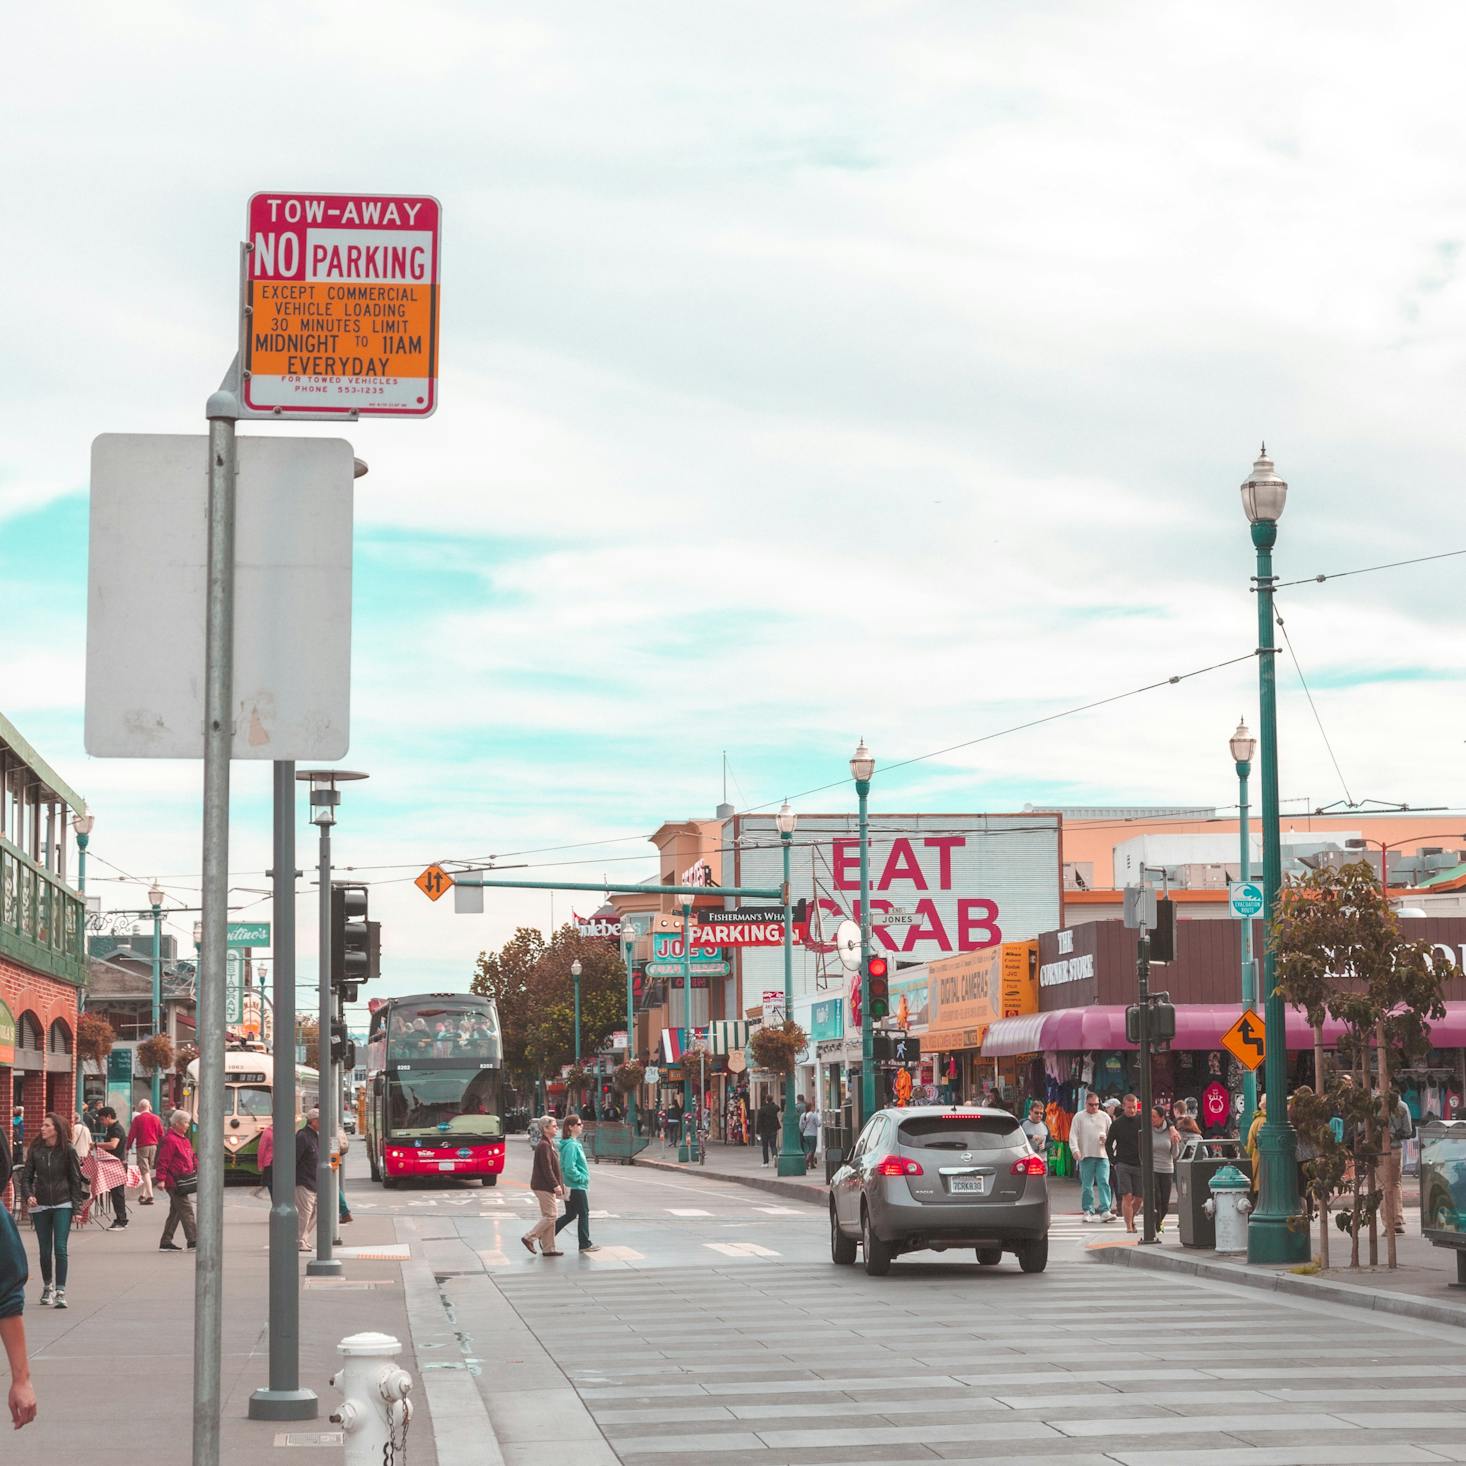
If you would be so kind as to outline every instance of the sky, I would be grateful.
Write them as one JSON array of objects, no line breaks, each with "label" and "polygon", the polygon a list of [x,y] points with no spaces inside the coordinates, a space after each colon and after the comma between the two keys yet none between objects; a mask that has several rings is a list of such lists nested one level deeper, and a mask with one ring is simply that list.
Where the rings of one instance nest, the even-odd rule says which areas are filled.
[{"label": "sky", "polygon": [[[462,984],[479,950],[552,916],[546,894],[495,895],[481,918],[430,905],[409,882],[430,860],[498,857],[531,879],[640,880],[656,871],[645,837],[665,820],[710,815],[724,793],[736,807],[853,808],[845,761],[863,735],[883,766],[966,745],[876,776],[874,809],[1008,811],[1029,804],[1233,803],[1227,736],[1257,709],[1252,554],[1238,492],[1263,439],[1291,488],[1276,557],[1284,581],[1466,549],[1461,492],[1466,128],[1457,73],[1466,20],[1454,6],[958,4],[256,4],[245,10],[143,1],[130,7],[33,7],[12,17],[0,117],[6,334],[0,373],[0,707],[95,810],[91,891],[110,909],[137,906],[156,875],[174,908],[198,904],[201,766],[89,758],[83,748],[89,443],[100,432],[204,432],[203,405],[233,353],[237,247],[250,194],[266,189],[432,194],[444,207],[440,408],[429,420],[360,422],[346,432],[371,471],[356,487],[351,766],[372,776],[345,794],[337,860],[371,878],[389,991]],[[1284,589],[1278,599],[1295,655],[1279,657],[1281,791],[1296,809],[1353,797],[1461,808],[1462,557]],[[230,902],[259,917],[270,834],[268,764],[235,764]],[[136,677],[170,655],[168,626],[136,627]],[[300,980],[313,983],[313,894],[302,894]],[[1154,690],[1003,736],[990,735],[1158,682]],[[598,900],[558,895],[555,919]],[[168,923],[187,948],[192,915]]]}]

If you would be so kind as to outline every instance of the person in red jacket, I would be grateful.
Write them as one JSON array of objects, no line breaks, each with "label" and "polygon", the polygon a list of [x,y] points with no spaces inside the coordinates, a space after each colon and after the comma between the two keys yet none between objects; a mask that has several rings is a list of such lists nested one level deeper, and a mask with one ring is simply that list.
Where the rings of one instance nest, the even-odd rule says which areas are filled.
[{"label": "person in red jacket", "polygon": [[124,1158],[127,1151],[135,1147],[142,1178],[140,1205],[154,1205],[154,1172],[158,1148],[164,1136],[164,1127],[158,1116],[152,1112],[150,1101],[143,1099],[138,1101],[136,1112],[129,1128],[122,1150]]},{"label": "person in red jacket", "polygon": [[273,1123],[267,1125],[260,1133],[257,1150],[257,1162],[260,1168],[261,1184],[255,1191],[256,1197],[272,1198],[272,1173],[274,1142]]},{"label": "person in red jacket", "polygon": [[180,1109],[172,1112],[168,1129],[160,1145],[156,1162],[157,1183],[170,1195],[170,1210],[160,1242],[160,1250],[181,1250],[171,1239],[181,1223],[189,1250],[197,1246],[197,1233],[194,1206],[194,1195],[197,1185],[197,1161],[187,1134],[190,1120],[187,1112]]}]

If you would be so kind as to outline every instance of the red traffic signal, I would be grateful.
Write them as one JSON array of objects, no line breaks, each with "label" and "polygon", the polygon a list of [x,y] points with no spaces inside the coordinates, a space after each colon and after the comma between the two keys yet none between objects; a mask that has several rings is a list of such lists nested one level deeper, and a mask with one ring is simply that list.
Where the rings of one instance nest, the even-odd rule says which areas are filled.
[{"label": "red traffic signal", "polygon": [[867,961],[866,969],[868,981],[872,1020],[879,1020],[888,1016],[890,1009],[888,979],[888,962],[886,958],[872,955]]}]

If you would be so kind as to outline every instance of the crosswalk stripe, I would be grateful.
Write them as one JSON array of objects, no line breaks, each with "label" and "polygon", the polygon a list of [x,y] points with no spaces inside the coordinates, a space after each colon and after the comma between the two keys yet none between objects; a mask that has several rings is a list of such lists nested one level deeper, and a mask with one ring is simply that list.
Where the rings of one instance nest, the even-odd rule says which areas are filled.
[{"label": "crosswalk stripe", "polygon": [[730,1257],[779,1257],[780,1253],[754,1243],[744,1242],[742,1243],[703,1243],[705,1247]]},{"label": "crosswalk stripe", "polygon": [[480,1250],[477,1254],[487,1267],[506,1267],[510,1265],[510,1259],[500,1250]]},{"label": "crosswalk stripe", "polygon": [[600,1245],[596,1252],[587,1256],[587,1262],[594,1263],[605,1261],[624,1261],[628,1262],[644,1260],[645,1255],[634,1249],[626,1246]]},{"label": "crosswalk stripe", "polygon": [[797,1215],[801,1214],[799,1209],[787,1207],[767,1207],[759,1206],[754,1209],[764,1214],[777,1216],[782,1215]]},{"label": "crosswalk stripe", "polygon": [[709,1211],[698,1209],[689,1209],[667,1208],[667,1211],[674,1216],[687,1217],[708,1217],[713,1214]]}]

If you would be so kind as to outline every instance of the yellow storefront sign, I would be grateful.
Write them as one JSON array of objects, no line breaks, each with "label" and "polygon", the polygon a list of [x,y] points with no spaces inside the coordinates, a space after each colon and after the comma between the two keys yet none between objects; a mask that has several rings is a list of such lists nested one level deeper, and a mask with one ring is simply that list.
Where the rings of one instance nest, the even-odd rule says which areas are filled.
[{"label": "yellow storefront sign", "polygon": [[929,967],[930,1020],[923,1042],[925,1052],[966,1050],[979,1047],[988,1026],[996,1019],[1036,1012],[1038,994],[1032,959],[1033,943],[1009,943],[962,953],[932,962]]}]

